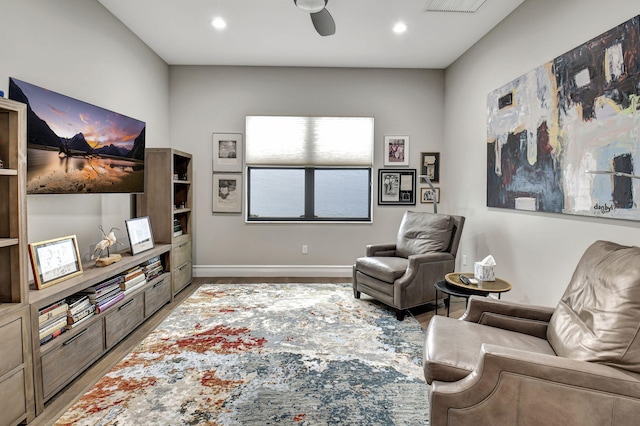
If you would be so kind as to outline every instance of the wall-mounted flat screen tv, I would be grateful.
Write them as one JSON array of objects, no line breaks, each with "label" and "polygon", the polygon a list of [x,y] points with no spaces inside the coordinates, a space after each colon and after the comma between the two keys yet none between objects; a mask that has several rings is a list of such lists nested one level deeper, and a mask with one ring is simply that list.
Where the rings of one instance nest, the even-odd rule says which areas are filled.
[{"label": "wall-mounted flat screen tv", "polygon": [[143,193],[144,187],[145,122],[54,92],[14,78],[9,79],[9,98],[27,104],[27,193],[32,194],[122,193]]}]

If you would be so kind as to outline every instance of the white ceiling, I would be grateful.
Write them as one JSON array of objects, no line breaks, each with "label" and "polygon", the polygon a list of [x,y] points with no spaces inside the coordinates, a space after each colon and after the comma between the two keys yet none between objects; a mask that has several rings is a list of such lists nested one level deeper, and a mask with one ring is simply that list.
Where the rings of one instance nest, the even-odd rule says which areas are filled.
[{"label": "white ceiling", "polygon": [[[99,0],[100,3],[128,27],[166,62],[171,65],[224,65],[401,68],[446,68],[523,2],[525,0],[489,0],[475,13],[423,12],[428,0],[329,0],[327,7],[336,24],[336,35],[321,38],[316,32],[308,14],[295,6],[293,0]],[[224,31],[215,30],[210,23],[214,16],[222,16],[228,23]],[[403,35],[393,34],[392,27],[400,19],[407,24],[408,30]]]}]

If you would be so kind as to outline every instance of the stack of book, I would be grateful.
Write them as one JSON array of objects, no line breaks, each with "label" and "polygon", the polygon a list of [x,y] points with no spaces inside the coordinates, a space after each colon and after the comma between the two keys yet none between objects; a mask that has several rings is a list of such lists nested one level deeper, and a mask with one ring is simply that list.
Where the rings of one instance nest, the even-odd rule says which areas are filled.
[{"label": "stack of book", "polygon": [[152,258],[141,264],[144,273],[147,281],[150,281],[161,275],[164,271],[160,258],[160,256],[156,256]]},{"label": "stack of book", "polygon": [[65,298],[39,310],[39,335],[40,345],[47,343],[66,331],[68,305]]},{"label": "stack of book", "polygon": [[173,232],[174,237],[179,236],[183,234],[183,231],[179,220],[178,219],[174,219],[173,224],[173,228],[174,234]]},{"label": "stack of book", "polygon": [[77,294],[70,297],[68,301],[67,324],[66,328],[69,330],[76,327],[80,324],[95,314],[95,305],[92,304],[87,294]]},{"label": "stack of book", "polygon": [[146,283],[146,277],[143,270],[142,266],[137,266],[124,272],[121,276],[122,280],[120,284],[120,288],[124,295],[128,294]]},{"label": "stack of book", "polygon": [[119,275],[91,287],[89,287],[83,291],[88,297],[91,303],[95,305],[95,313],[99,313],[103,312],[117,303],[124,298],[124,294],[119,285],[123,282],[123,275]]}]

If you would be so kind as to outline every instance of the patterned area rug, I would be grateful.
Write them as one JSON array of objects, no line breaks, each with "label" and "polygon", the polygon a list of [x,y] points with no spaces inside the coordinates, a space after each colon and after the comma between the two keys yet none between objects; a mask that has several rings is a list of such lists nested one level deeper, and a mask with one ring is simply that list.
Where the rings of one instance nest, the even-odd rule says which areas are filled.
[{"label": "patterned area rug", "polygon": [[421,364],[424,330],[410,314],[403,322],[396,321],[394,312],[367,300],[354,299],[350,284],[204,284],[58,420],[57,425],[319,425],[428,425],[427,385],[424,380]]}]

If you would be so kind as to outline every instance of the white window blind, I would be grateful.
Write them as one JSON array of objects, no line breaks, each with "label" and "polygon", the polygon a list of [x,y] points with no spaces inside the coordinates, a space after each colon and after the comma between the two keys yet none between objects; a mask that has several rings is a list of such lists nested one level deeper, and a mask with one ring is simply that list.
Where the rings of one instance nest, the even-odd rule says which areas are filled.
[{"label": "white window blind", "polygon": [[287,165],[296,166],[345,166],[368,167],[373,166],[374,122],[373,117],[306,117],[284,116],[246,116],[246,165],[253,166]]}]

